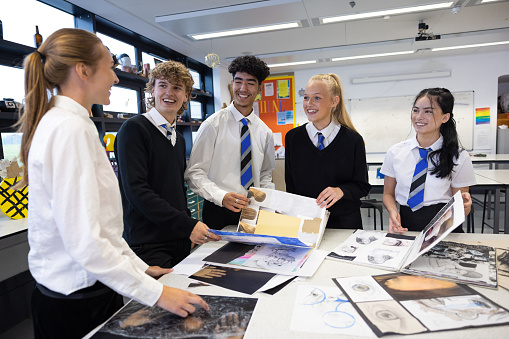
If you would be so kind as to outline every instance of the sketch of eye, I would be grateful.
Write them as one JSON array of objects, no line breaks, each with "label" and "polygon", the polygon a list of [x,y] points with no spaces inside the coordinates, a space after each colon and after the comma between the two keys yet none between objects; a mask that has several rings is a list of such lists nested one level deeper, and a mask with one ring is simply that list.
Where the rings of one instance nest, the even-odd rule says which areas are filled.
[{"label": "sketch of eye", "polygon": [[491,309],[492,307],[491,305],[481,300],[473,300],[471,301],[473,305],[480,307]]},{"label": "sketch of eye", "polygon": [[356,322],[355,317],[349,313],[342,311],[331,311],[333,312],[328,312],[323,315],[322,319],[327,326],[334,328],[349,328],[353,326]]},{"label": "sketch of eye", "polygon": [[379,319],[384,320],[394,320],[399,319],[399,316],[391,311],[389,310],[377,310],[375,314]]},{"label": "sketch of eye", "polygon": [[322,302],[326,299],[326,295],[325,292],[320,289],[316,288],[314,288],[306,295],[305,295],[301,303],[303,305],[312,305],[317,304]]},{"label": "sketch of eye", "polygon": [[366,292],[371,290],[370,286],[361,283],[357,283],[352,286],[352,290],[359,292]]}]

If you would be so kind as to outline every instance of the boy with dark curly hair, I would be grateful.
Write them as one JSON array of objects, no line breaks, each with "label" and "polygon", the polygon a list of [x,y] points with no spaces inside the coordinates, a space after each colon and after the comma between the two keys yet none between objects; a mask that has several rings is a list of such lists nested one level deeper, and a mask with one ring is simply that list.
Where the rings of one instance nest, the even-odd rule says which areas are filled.
[{"label": "boy with dark curly hair", "polygon": [[115,142],[115,154],[119,167],[118,176],[122,198],[124,221],[124,237],[136,254],[148,264],[169,268],[174,266],[190,253],[191,243],[202,244],[210,240],[219,240],[220,238],[210,233],[207,225],[191,217],[187,208],[186,189],[184,185],[184,172],[186,167],[185,150],[185,141],[182,135],[175,129],[176,117],[184,112],[189,103],[194,82],[187,68],[179,62],[169,61],[157,65],[150,74],[146,92],[151,94],[147,101],[150,111],[132,118],[124,123],[118,133]]},{"label": "boy with dark curly hair", "polygon": [[275,152],[272,132],[266,125],[253,111],[253,104],[257,95],[261,92],[263,82],[270,73],[268,66],[261,60],[253,56],[244,56],[234,59],[228,68],[233,77],[232,83],[234,100],[229,106],[211,115],[200,127],[193,147],[185,177],[190,188],[205,199],[202,213],[204,222],[214,229],[220,229],[227,225],[238,224],[241,209],[245,207],[249,201],[246,196],[250,186],[269,188],[274,188],[272,181],[272,172],[275,167]]}]

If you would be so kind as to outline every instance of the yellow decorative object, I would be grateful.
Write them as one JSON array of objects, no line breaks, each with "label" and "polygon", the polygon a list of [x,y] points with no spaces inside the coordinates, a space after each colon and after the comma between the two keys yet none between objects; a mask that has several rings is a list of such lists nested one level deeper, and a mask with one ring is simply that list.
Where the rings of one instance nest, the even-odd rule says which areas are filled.
[{"label": "yellow decorative object", "polygon": [[17,176],[18,177],[4,179],[0,184],[0,210],[6,215],[12,219],[19,219],[26,218],[28,213],[28,186],[24,186],[24,187],[18,191],[10,188],[20,181],[21,177]]},{"label": "yellow decorative object", "polygon": [[110,151],[110,152],[114,151],[114,146],[115,136],[112,134],[106,134],[103,138],[103,140],[106,146],[106,151]]}]

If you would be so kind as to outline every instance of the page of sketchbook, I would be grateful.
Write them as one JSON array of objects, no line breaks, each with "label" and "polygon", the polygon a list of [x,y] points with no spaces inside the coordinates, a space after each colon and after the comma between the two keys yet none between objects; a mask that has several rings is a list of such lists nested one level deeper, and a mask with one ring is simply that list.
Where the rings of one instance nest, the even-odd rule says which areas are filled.
[{"label": "page of sketchbook", "polygon": [[408,265],[421,255],[430,249],[444,238],[464,221],[464,216],[463,201],[461,196],[461,192],[457,192],[450,200],[437,214],[430,222],[426,228],[416,237],[409,236],[384,232],[356,230],[347,240],[335,248],[327,257],[364,265],[375,266],[379,268],[393,270],[397,271]]},{"label": "page of sketchbook", "polygon": [[328,216],[327,209],[318,207],[315,199],[270,189],[251,187],[248,193],[249,203],[242,211],[236,232],[212,231],[216,234],[220,235],[224,240],[248,243],[266,243],[308,247],[318,247],[324,231]]},{"label": "page of sketchbook", "polygon": [[347,297],[355,308],[375,333],[378,337],[390,334],[402,334],[406,335],[419,333],[466,328],[505,325],[509,324],[509,311],[474,290],[466,285],[432,278],[395,273],[386,275],[337,278],[332,279]]},{"label": "page of sketchbook", "polygon": [[448,279],[456,282],[474,284],[479,286],[497,288],[497,268],[495,256],[495,248],[482,245],[466,244],[446,241],[442,241],[431,249],[419,257],[411,264],[407,267],[402,269],[403,272],[413,274],[438,277],[442,279]]}]

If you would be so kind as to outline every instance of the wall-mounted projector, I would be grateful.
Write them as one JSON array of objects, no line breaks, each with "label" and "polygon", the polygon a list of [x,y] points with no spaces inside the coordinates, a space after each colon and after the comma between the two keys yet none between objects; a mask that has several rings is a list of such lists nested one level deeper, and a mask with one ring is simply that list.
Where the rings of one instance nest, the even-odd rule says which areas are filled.
[{"label": "wall-mounted projector", "polygon": [[430,27],[421,20],[418,25],[418,33],[416,37],[415,36],[415,41],[435,40],[440,39],[441,36],[426,32],[426,30]]}]

